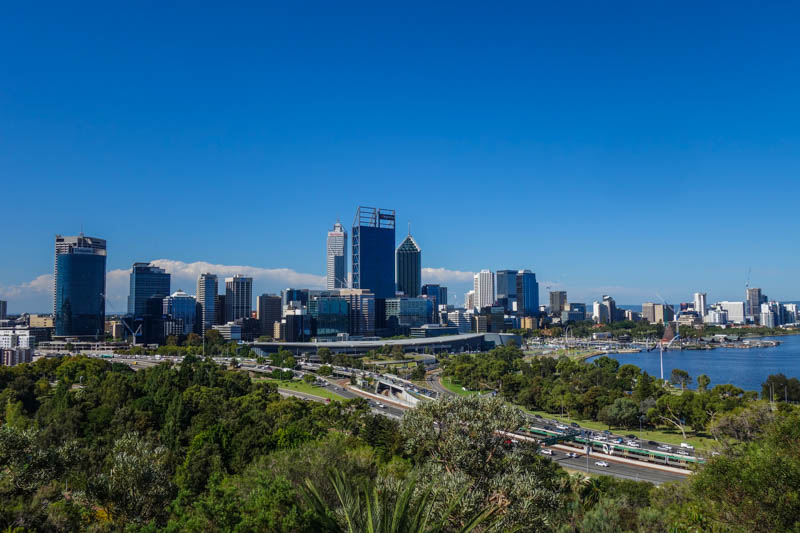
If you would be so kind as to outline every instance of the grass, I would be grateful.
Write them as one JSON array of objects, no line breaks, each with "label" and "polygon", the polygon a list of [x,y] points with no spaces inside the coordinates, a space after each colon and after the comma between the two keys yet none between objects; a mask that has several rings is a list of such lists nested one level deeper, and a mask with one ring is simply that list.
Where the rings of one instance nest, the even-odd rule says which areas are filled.
[{"label": "grass", "polygon": [[257,381],[264,381],[275,384],[280,389],[284,389],[334,400],[344,400],[343,397],[330,391],[326,387],[322,387],[309,384],[301,380],[277,380],[269,378],[264,378]]},{"label": "grass", "polygon": [[465,390],[462,387],[462,386],[452,381],[451,377],[442,377],[441,382],[444,387],[454,393],[461,396],[470,396],[475,394],[479,394],[479,391]]}]

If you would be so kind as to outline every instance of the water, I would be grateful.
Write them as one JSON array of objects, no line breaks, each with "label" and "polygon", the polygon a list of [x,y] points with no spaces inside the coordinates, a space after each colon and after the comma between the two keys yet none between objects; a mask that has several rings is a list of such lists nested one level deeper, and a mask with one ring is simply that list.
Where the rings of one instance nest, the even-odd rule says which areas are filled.
[{"label": "water", "polygon": [[[800,334],[767,338],[781,341],[780,345],[776,347],[744,349],[721,348],[710,350],[670,350],[664,352],[664,375],[667,380],[673,368],[677,368],[687,371],[693,379],[693,389],[697,377],[705,373],[711,380],[710,388],[716,385],[729,383],[746,390],[761,392],[761,385],[770,374],[782,373],[789,377],[800,377]],[[621,365],[633,364],[655,377],[660,377],[659,351],[656,349],[651,352],[644,352],[627,354],[609,354],[610,357],[619,361]]]}]

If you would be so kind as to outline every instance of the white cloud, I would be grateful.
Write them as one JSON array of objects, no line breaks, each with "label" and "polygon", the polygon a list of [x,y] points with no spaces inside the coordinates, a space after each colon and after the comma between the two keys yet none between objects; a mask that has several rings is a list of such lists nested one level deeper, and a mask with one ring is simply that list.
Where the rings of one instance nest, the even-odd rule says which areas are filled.
[{"label": "white cloud", "polygon": [[13,299],[25,294],[52,294],[53,288],[53,274],[42,274],[31,281],[22,283],[17,285],[4,286],[0,286],[0,295],[4,298]]},{"label": "white cloud", "polygon": [[473,282],[474,273],[465,271],[453,270],[442,268],[422,268],[422,278],[425,283],[435,283],[447,285],[448,284],[455,285]]}]

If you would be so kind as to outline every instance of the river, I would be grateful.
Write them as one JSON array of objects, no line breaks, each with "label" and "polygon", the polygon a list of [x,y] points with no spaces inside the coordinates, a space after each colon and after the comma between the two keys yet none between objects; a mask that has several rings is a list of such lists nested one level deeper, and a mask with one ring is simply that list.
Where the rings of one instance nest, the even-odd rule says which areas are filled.
[{"label": "river", "polygon": [[[696,377],[705,373],[711,380],[710,388],[715,385],[730,383],[743,389],[761,392],[761,384],[771,374],[783,373],[788,377],[800,377],[800,335],[787,335],[778,337],[767,337],[782,342],[778,347],[743,349],[721,348],[710,350],[670,350],[664,352],[664,375],[668,380],[672,369],[677,368],[687,371],[693,380],[692,388],[696,387]],[[633,364],[655,377],[660,377],[659,350],[649,352],[614,354],[607,355],[619,361],[621,365]]]}]

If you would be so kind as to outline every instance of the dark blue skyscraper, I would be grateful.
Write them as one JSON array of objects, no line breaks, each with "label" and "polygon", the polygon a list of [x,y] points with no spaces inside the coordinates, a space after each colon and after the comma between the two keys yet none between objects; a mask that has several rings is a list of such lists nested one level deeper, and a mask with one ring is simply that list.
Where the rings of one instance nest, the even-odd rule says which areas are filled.
[{"label": "dark blue skyscraper", "polygon": [[371,291],[377,299],[391,298],[395,296],[395,274],[394,270],[395,248],[395,211],[359,206],[353,223],[352,234],[352,288],[357,289],[366,289]]},{"label": "dark blue skyscraper", "polygon": [[55,335],[61,337],[100,337],[104,334],[105,302],[106,240],[81,235],[64,237],[58,234],[55,239],[54,290],[54,305]]},{"label": "dark blue skyscraper", "polygon": [[170,275],[163,269],[144,262],[138,262],[133,264],[130,275],[130,286],[128,300],[128,314],[136,317],[140,317],[144,315],[146,311],[147,300],[155,297],[164,298],[170,295]]},{"label": "dark blue skyscraper", "polygon": [[396,250],[396,291],[410,297],[418,297],[421,293],[421,249],[411,235],[409,234]]},{"label": "dark blue skyscraper", "polygon": [[538,316],[539,312],[539,289],[535,274],[529,270],[521,270],[517,274],[516,283],[517,314],[524,316]]},{"label": "dark blue skyscraper", "polygon": [[512,311],[517,300],[517,270],[498,270],[496,273],[496,287],[497,301],[499,305],[503,306],[506,311]]}]

